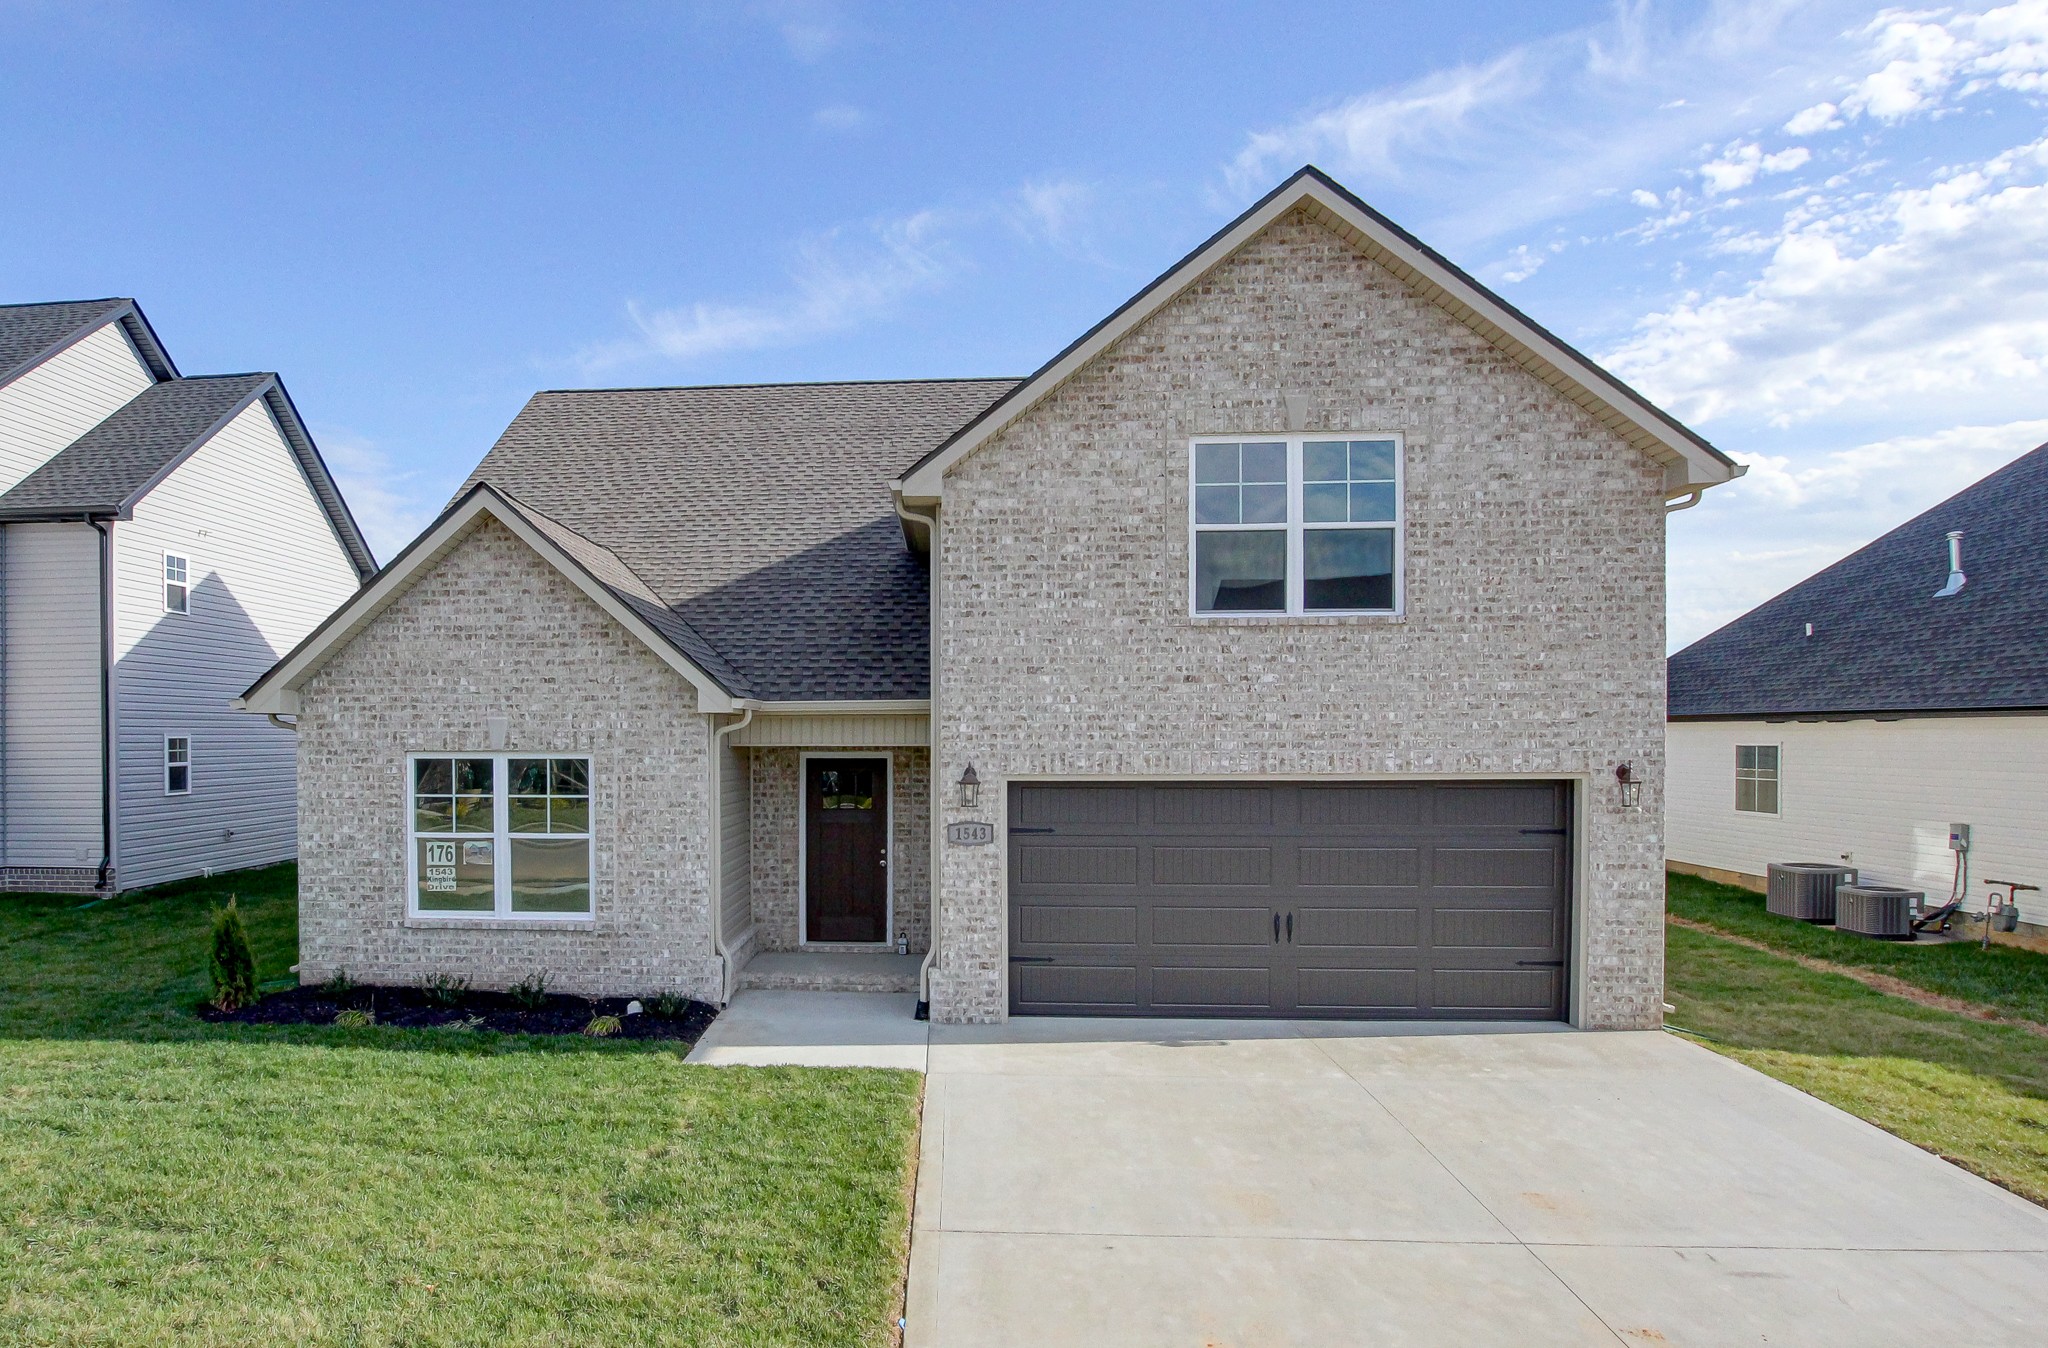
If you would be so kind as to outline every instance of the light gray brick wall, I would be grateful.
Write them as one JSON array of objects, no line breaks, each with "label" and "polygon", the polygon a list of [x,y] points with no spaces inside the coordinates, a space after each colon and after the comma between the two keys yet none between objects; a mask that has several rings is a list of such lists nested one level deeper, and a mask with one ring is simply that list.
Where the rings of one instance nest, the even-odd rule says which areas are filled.
[{"label": "light gray brick wall", "polygon": [[[716,1001],[721,967],[712,950],[709,909],[709,718],[697,713],[692,688],[500,524],[486,519],[318,673],[304,689],[299,735],[300,948],[302,981],[320,982],[342,968],[359,981],[413,985],[441,972],[499,988],[541,970],[554,990],[618,995],[672,991]],[[593,772],[593,921],[572,925],[407,923],[406,866],[407,752],[487,750],[490,716],[508,718],[510,752],[588,754]]]},{"label": "light gray brick wall", "polygon": [[[1591,777],[1576,932],[1583,949],[1580,1023],[1598,1027],[1655,1026],[1662,1006],[1663,470],[1323,227],[1294,215],[1280,221],[949,474],[943,511],[937,781],[951,783],[971,760],[985,784],[978,811],[945,808],[943,817],[1000,820],[1009,778],[1032,775],[1477,774]],[[1284,431],[1286,394],[1309,397],[1308,431],[1400,431],[1407,442],[1407,617],[1194,621],[1187,613],[1187,439],[1198,434]],[[1007,983],[1003,848],[943,847],[941,949],[932,989],[934,1019],[971,1023],[1005,1016]],[[1611,772],[1624,759],[1646,770],[1642,809],[1620,810]]]},{"label": "light gray brick wall", "polygon": [[[800,796],[799,762],[803,750],[796,748],[755,748],[753,753],[753,897],[757,937],[761,950],[788,951],[799,947],[798,891]],[[892,792],[891,863],[896,931],[908,934],[912,953],[925,953],[929,940],[929,874],[930,870],[929,751],[920,747],[890,749]]]}]

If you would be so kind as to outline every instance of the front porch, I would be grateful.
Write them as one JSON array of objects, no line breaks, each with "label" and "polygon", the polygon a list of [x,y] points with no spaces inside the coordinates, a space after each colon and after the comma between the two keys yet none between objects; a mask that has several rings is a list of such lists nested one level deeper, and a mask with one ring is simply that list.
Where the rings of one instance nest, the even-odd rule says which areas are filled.
[{"label": "front porch", "polygon": [[739,970],[738,989],[857,993],[916,993],[923,955],[874,952],[800,951],[760,951]]}]

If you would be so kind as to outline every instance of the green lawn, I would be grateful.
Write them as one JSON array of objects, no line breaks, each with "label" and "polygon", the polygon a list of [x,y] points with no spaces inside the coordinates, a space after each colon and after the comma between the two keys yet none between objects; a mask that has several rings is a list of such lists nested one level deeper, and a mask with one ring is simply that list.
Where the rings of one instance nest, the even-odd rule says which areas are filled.
[{"label": "green lawn", "polygon": [[1809,970],[1791,961],[1698,932],[1667,927],[1667,996],[1676,1008],[1668,1023],[1712,1037],[1715,1049],[1956,1162],[2039,1203],[2048,1204],[2048,1039],[2019,1026],[1985,1023],[1880,993],[1847,977]]},{"label": "green lawn", "polygon": [[2048,955],[2009,945],[1981,949],[1975,942],[1913,943],[1878,941],[1772,915],[1765,910],[1763,895],[1674,872],[1668,878],[1668,909],[1671,913],[1792,953],[1892,975],[1927,991],[1992,1007],[2008,1015],[2048,1024]]},{"label": "green lawn", "polygon": [[422,1030],[207,1026],[189,1013],[201,994],[208,911],[231,890],[240,893],[265,979],[285,977],[296,936],[289,867],[78,907],[79,899],[0,896],[0,1342],[19,1344],[655,1345],[660,1344],[888,1344],[898,1309],[919,1081],[906,1072],[688,1068],[671,1046]]}]

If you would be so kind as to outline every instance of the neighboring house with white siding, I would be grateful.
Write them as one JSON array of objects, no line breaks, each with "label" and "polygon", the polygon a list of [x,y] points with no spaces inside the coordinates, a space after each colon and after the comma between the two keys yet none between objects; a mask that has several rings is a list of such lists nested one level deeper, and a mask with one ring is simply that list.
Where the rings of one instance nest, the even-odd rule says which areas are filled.
[{"label": "neighboring house with white siding", "polygon": [[1769,862],[1844,862],[1870,880],[1925,890],[1931,903],[1944,902],[1963,874],[1949,841],[1953,824],[1968,825],[1966,907],[1983,911],[1987,880],[2014,880],[2043,887],[2018,896],[2023,921],[2048,925],[2048,446],[2042,446],[1670,658],[1668,672],[1668,856],[1673,867],[1761,889]]},{"label": "neighboring house with white siding", "polygon": [[292,732],[231,711],[233,696],[372,574],[375,562],[276,374],[182,377],[133,300],[0,306],[0,848],[0,890],[119,890],[290,858],[296,854],[296,785]]},{"label": "neighboring house with white siding", "polygon": [[441,974],[501,987],[541,974],[565,991],[726,999],[738,987],[916,988],[940,1022],[996,1021],[1013,1014],[1552,1019],[1601,1028],[1656,1026],[1663,997],[1664,514],[1741,468],[1320,173],[1304,168],[1027,378],[539,392],[428,530],[244,696],[250,711],[300,718],[300,978],[414,984]]}]

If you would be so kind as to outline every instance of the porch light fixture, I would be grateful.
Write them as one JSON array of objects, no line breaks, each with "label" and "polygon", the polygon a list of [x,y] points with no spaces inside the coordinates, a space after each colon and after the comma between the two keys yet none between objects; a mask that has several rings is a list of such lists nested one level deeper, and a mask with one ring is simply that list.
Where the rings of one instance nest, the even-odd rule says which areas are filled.
[{"label": "porch light fixture", "polygon": [[1636,774],[1632,763],[1624,762],[1615,767],[1615,775],[1620,789],[1620,803],[1622,807],[1631,809],[1640,807],[1641,793],[1641,782]]},{"label": "porch light fixture", "polygon": [[974,766],[970,763],[965,769],[958,781],[958,797],[960,808],[971,809],[977,807],[981,783]]}]

